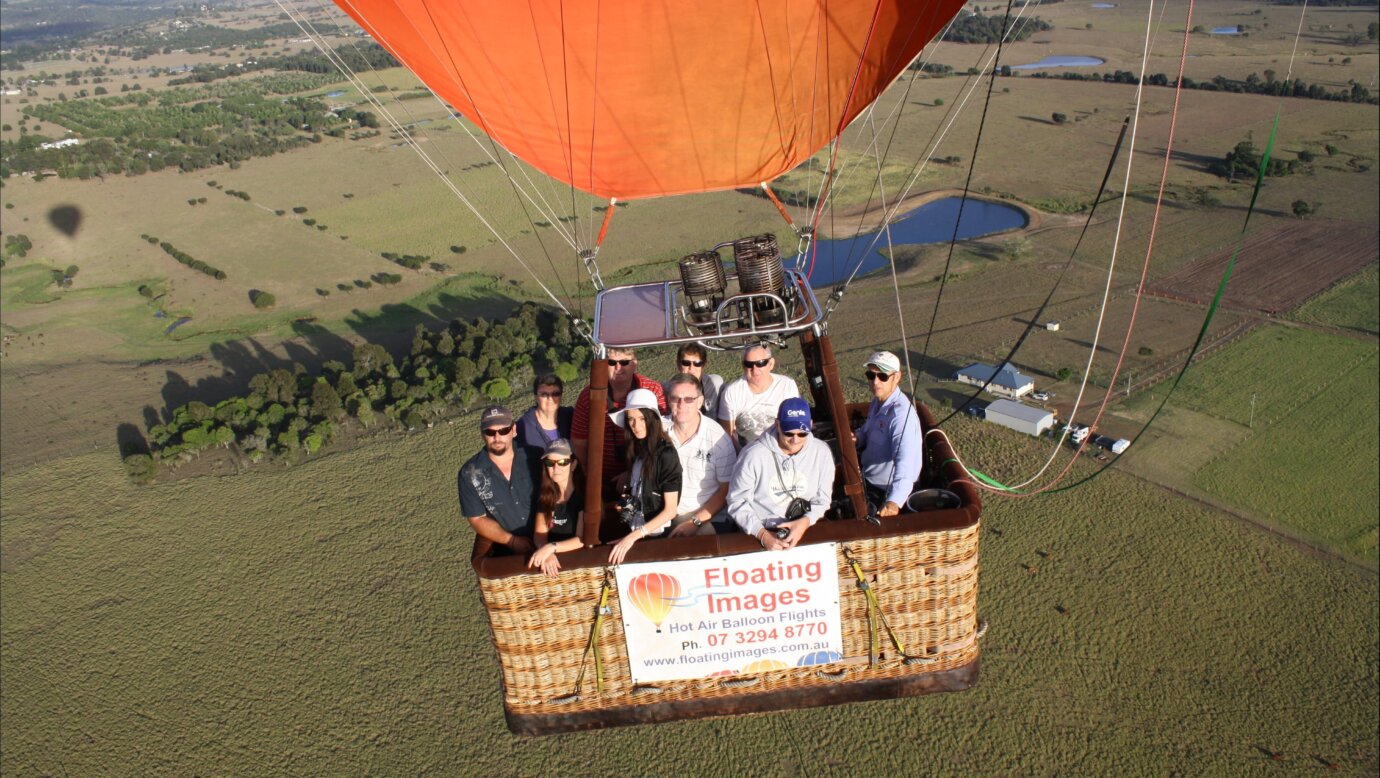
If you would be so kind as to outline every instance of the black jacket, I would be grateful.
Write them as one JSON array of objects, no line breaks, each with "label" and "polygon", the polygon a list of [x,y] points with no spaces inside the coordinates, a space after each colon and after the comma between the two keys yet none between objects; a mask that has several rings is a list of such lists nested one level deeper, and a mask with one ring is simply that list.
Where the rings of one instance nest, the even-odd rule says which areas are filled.
[{"label": "black jacket", "polygon": [[665,492],[681,493],[682,483],[682,472],[679,457],[673,445],[666,444],[661,446],[654,456],[650,466],[645,466],[642,474],[643,486],[641,493],[644,517],[649,521],[663,510],[665,503]]}]

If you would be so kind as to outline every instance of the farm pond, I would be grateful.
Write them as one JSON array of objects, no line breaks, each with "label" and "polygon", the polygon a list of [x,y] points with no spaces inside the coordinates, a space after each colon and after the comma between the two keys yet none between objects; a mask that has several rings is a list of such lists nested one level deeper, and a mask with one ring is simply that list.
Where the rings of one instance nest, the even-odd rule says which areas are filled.
[{"label": "farm pond", "polygon": [[[816,287],[826,287],[845,281],[860,260],[859,277],[887,266],[889,260],[881,253],[886,247],[886,237],[874,231],[851,238],[819,241],[814,273],[810,283]],[[955,225],[959,218],[960,197],[946,197],[916,208],[891,225],[891,240],[893,245],[946,243],[953,237]],[[1024,211],[1010,205],[969,198],[962,208],[962,216],[957,235],[958,239],[974,238],[1024,227],[1029,223]]]},{"label": "farm pond", "polygon": [[1049,68],[1093,66],[1104,64],[1105,60],[1099,57],[1076,55],[1049,55],[1036,62],[1010,66],[1012,70],[1028,70]]}]

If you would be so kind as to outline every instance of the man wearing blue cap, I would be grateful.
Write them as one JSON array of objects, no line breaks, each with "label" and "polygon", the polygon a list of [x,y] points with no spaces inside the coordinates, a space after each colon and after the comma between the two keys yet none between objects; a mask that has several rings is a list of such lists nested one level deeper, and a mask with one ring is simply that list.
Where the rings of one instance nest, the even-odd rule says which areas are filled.
[{"label": "man wearing blue cap", "polygon": [[743,449],[735,468],[728,495],[728,510],[735,522],[747,533],[755,537],[767,550],[785,550],[797,545],[809,527],[822,518],[830,504],[835,472],[833,456],[827,445],[811,436],[812,422],[810,407],[803,398],[794,397],[781,401],[776,416],[776,424]]}]

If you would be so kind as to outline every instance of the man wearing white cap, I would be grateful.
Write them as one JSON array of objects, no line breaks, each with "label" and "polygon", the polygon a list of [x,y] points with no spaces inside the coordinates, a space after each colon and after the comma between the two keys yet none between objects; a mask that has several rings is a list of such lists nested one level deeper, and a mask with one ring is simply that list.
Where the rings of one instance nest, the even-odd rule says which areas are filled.
[{"label": "man wearing white cap", "polygon": [[877,514],[884,517],[897,515],[912,491],[920,475],[922,462],[922,430],[917,412],[912,402],[899,388],[901,373],[900,359],[889,351],[879,351],[870,355],[865,363],[865,378],[874,396],[865,422],[855,433],[859,459],[869,503],[877,506]]}]

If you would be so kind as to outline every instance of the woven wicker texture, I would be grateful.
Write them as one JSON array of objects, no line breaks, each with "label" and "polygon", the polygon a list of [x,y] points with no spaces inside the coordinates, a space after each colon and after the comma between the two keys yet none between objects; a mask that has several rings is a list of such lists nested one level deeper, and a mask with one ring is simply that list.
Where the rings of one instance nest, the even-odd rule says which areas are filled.
[{"label": "woven wicker texture", "polygon": [[[585,655],[605,572],[597,568],[562,571],[557,578],[531,575],[479,580],[501,665],[505,704],[515,712],[525,714],[582,712],[645,702],[670,702],[919,675],[963,666],[977,656],[978,525],[958,530],[854,541],[844,544],[861,565],[876,594],[887,621],[910,656],[923,658],[906,664],[881,631],[881,660],[876,667],[868,667],[869,635],[866,598],[842,553],[837,558],[845,661],[841,663],[768,672],[748,679],[718,678],[657,683],[655,687],[634,689],[630,678],[617,588],[610,592],[610,613],[604,617],[599,640],[604,670],[604,692],[596,694],[593,657]],[[578,700],[557,701],[573,694],[582,663],[586,671]]]}]

